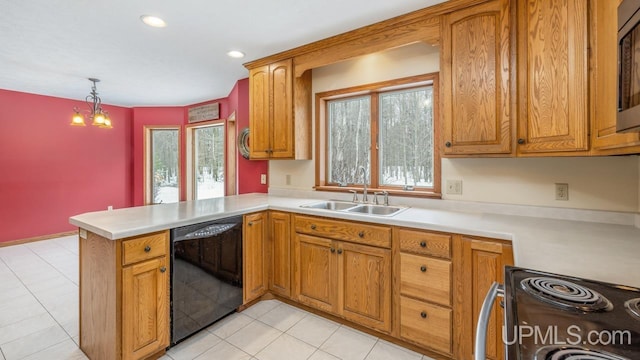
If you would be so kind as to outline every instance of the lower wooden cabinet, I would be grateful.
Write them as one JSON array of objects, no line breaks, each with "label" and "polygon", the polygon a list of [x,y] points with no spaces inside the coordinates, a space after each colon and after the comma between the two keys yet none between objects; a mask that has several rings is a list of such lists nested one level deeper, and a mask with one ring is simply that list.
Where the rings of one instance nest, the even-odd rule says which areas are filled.
[{"label": "lower wooden cabinet", "polygon": [[262,296],[268,289],[267,234],[267,212],[260,212],[252,214],[245,215],[243,221],[243,301],[245,304]]},{"label": "lower wooden cabinet", "polygon": [[[461,236],[459,246],[456,247],[458,260],[456,266],[458,293],[456,301],[457,320],[455,326],[459,328],[459,335],[457,339],[458,353],[457,358],[461,360],[473,360],[473,347],[478,316],[483,302],[489,288],[494,281],[504,284],[504,266],[513,264],[513,252],[510,242],[490,239],[476,238]],[[504,350],[502,339],[503,312],[497,301],[492,311],[487,332],[486,354],[488,359],[495,360],[504,360]]]},{"label": "lower wooden cabinet", "polygon": [[[296,232],[294,239],[294,273],[293,298],[301,303],[336,315],[359,324],[387,333],[391,332],[391,253],[389,249],[315,236]],[[296,216],[296,227],[305,232],[308,224],[309,232],[317,231],[322,232],[333,226],[343,228],[335,234],[363,234],[362,236],[356,235],[356,239],[366,237],[364,230],[356,231],[359,224],[340,221],[334,223],[330,220]]]},{"label": "lower wooden cabinet", "polygon": [[80,244],[80,348],[90,359],[113,359],[136,360],[159,356],[168,347],[170,339],[169,324],[170,303],[169,298],[169,232],[165,231],[119,240],[110,240],[93,233],[81,229]]},{"label": "lower wooden cabinet", "polygon": [[452,347],[452,310],[449,308],[410,298],[401,296],[400,301],[400,336],[404,339],[411,341],[445,354],[450,354]]},{"label": "lower wooden cabinet", "polygon": [[291,214],[277,211],[269,211],[269,235],[268,239],[269,255],[269,290],[275,294],[289,298],[291,295]]}]

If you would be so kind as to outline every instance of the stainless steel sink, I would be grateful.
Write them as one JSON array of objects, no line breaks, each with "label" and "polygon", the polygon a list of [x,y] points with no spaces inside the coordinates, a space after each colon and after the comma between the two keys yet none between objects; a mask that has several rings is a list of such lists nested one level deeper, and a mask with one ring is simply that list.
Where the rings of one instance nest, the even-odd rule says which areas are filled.
[{"label": "stainless steel sink", "polygon": [[348,212],[366,215],[388,216],[392,216],[408,208],[407,207],[399,206],[389,206],[366,204],[332,200],[328,200],[309,204],[301,205],[301,207],[306,208],[322,209],[326,210]]},{"label": "stainless steel sink", "polygon": [[349,202],[344,202],[338,201],[331,200],[327,201],[324,201],[316,203],[306,205],[302,205],[301,207],[310,208],[322,209],[338,211],[342,210],[346,210],[357,206],[357,204]]},{"label": "stainless steel sink", "polygon": [[364,204],[351,208],[346,211],[351,212],[372,215],[389,216],[394,215],[399,212],[405,209],[405,207],[385,206]]}]

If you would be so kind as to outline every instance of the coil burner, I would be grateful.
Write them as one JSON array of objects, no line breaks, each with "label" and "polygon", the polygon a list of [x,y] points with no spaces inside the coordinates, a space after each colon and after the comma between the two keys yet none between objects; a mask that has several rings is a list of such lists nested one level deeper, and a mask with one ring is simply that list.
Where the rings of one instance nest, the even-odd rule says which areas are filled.
[{"label": "coil burner", "polygon": [[633,318],[640,320],[640,298],[634,298],[636,299],[632,299],[625,302],[625,307],[628,313],[630,313]]},{"label": "coil burner", "polygon": [[[526,292],[543,301],[566,309],[575,310],[585,312],[598,312],[609,311],[613,309],[612,303],[598,292],[572,282],[551,277],[530,277],[521,281],[521,286]],[[570,360],[575,358],[566,358]]]},{"label": "coil burner", "polygon": [[544,347],[538,350],[536,354],[535,360],[630,360],[630,359],[606,352],[593,350],[577,347],[553,346],[547,346],[549,347]]}]

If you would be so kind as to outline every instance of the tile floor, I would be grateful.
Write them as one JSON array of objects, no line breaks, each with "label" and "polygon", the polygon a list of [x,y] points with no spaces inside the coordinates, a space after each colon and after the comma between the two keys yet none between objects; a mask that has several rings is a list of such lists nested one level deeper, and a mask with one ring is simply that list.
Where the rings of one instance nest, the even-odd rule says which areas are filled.
[{"label": "tile floor", "polygon": [[[76,235],[48,240],[0,248],[0,360],[37,359],[47,360],[88,359],[78,348],[78,244]],[[261,301],[241,313],[233,314],[172,348],[160,360],[218,359],[224,360],[426,360],[430,358],[345,326],[322,318],[275,300]]]}]

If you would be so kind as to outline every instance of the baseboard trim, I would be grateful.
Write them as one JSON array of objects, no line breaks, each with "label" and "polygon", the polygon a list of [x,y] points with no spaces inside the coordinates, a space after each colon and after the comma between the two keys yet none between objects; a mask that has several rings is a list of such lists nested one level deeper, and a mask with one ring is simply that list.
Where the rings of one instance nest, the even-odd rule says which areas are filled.
[{"label": "baseboard trim", "polygon": [[79,231],[75,230],[71,231],[53,234],[44,235],[35,237],[16,240],[9,241],[5,242],[0,242],[0,248],[9,246],[22,244],[34,242],[60,237],[66,236],[77,235]]}]

